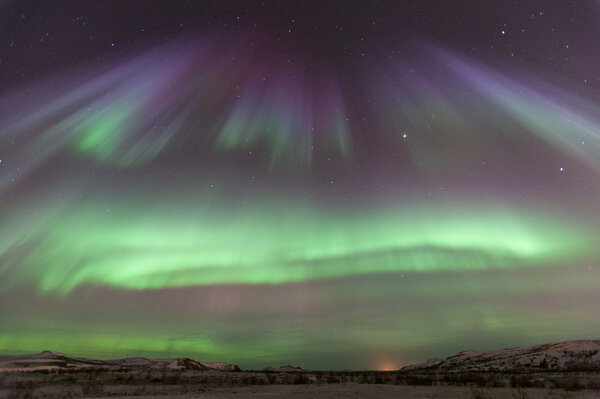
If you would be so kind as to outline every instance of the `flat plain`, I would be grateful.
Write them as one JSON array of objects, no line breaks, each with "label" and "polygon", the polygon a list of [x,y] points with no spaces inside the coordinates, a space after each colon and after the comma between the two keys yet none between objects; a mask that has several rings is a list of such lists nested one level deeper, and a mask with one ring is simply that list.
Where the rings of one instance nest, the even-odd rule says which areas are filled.
[{"label": "flat plain", "polygon": [[[567,391],[560,389],[530,388],[487,388],[444,386],[405,386],[374,384],[347,383],[343,384],[278,385],[231,387],[224,388],[218,387],[165,386],[163,390],[155,386],[106,386],[103,393],[98,393],[91,395],[86,395],[80,390],[65,389],[58,386],[39,389],[27,395],[16,397],[76,397],[113,398],[130,398],[134,395],[139,398],[155,399],[168,397],[173,399],[194,398],[228,399],[233,398],[268,398],[273,399],[294,398],[298,399],[311,398],[331,399],[354,398],[458,399],[600,399],[600,390],[591,390]],[[11,398],[16,396],[0,394],[0,398]],[[135,395],[142,392],[147,392],[148,394]],[[186,391],[188,393],[176,393]]]}]

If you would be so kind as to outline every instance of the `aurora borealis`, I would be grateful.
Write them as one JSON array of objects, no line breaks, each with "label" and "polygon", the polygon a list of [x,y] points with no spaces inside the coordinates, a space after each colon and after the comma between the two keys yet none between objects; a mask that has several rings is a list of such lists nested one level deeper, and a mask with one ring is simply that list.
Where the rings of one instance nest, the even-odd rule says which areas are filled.
[{"label": "aurora borealis", "polygon": [[600,9],[596,4],[572,1],[542,2],[308,2],[303,5],[277,2],[114,2],[60,1],[56,3],[2,1],[0,22],[5,32],[0,57],[0,353],[19,353],[52,350],[99,358],[188,356],[205,361],[227,361],[248,369],[297,363],[304,368],[339,369],[392,368],[469,349],[485,350],[562,340],[598,338],[600,289]]}]

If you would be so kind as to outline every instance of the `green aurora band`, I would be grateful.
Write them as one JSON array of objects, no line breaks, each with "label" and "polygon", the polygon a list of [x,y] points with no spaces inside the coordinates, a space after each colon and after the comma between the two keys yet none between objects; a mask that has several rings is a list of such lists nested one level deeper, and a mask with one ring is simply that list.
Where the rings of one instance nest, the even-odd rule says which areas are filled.
[{"label": "green aurora band", "polygon": [[[373,273],[406,272],[424,272],[551,265],[576,257],[591,256],[595,251],[589,228],[545,213],[511,209],[497,205],[451,208],[433,205],[419,207],[406,205],[362,213],[316,209],[296,204],[248,204],[244,207],[226,208],[198,204],[175,211],[156,204],[136,205],[124,201],[108,209],[100,202],[80,203],[63,210],[31,231],[36,232],[27,236],[13,235],[13,239],[0,248],[3,262],[13,266],[12,282],[35,283],[40,292],[55,291],[67,294],[79,285],[98,284],[137,290],[196,285],[231,284],[277,284]],[[20,215],[3,226],[10,230],[27,217]]]}]

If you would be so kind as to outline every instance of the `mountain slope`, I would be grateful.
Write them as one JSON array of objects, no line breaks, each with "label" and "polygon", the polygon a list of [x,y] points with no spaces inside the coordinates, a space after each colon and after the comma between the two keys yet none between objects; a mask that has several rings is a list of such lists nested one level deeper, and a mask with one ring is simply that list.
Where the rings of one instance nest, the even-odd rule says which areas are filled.
[{"label": "mountain slope", "polygon": [[600,340],[574,340],[549,344],[502,349],[494,351],[482,352],[470,350],[461,352],[445,359],[432,359],[424,363],[404,367],[401,371],[426,370],[434,370],[442,372],[483,371],[514,371],[527,369],[534,370],[552,370],[561,371],[584,370],[600,370]]}]

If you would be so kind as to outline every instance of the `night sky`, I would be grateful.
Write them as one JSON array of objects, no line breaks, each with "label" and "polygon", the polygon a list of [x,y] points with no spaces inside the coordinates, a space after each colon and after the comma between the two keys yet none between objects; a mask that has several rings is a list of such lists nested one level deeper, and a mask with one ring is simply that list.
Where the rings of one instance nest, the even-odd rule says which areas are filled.
[{"label": "night sky", "polygon": [[228,361],[249,369],[290,364],[319,369],[391,369],[468,349],[486,350],[572,339],[597,339],[600,326],[600,3],[596,1],[204,1],[24,1],[0,0],[0,353],[32,353],[47,349],[96,358],[188,356],[203,361]]}]

